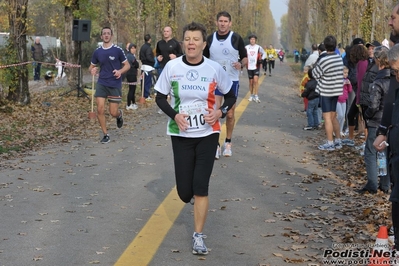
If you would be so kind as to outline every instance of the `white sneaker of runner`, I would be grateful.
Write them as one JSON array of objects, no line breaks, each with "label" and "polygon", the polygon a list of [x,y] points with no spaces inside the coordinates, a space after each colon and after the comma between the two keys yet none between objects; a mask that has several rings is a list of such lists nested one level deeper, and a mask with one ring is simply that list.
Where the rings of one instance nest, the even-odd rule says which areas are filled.
[{"label": "white sneaker of runner", "polygon": [[220,157],[221,153],[221,149],[219,145],[218,144],[215,156],[215,158],[217,161]]},{"label": "white sneaker of runner", "polygon": [[232,155],[232,147],[231,149],[232,144],[230,142],[228,143],[224,143],[223,156],[226,157],[231,157]]}]

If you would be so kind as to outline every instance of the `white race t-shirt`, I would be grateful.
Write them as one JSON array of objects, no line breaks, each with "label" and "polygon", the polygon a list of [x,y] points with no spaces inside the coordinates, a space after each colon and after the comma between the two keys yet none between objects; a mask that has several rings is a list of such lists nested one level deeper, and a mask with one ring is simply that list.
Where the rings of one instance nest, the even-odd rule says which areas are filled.
[{"label": "white race t-shirt", "polygon": [[170,104],[175,111],[179,113],[185,113],[189,115],[187,119],[189,126],[188,130],[184,131],[180,131],[178,125],[173,119],[169,118],[167,128],[167,135],[195,138],[198,137],[204,137],[214,133],[220,132],[221,126],[219,121],[212,126],[205,122],[203,115],[209,113],[204,108],[216,108],[215,99],[215,93],[216,87],[222,94],[226,94],[231,90],[232,82],[223,68],[218,63],[203,57],[205,62],[195,66],[184,64],[183,57],[179,57],[168,62],[162,72],[155,85],[155,90],[165,95],[170,95],[171,99]]},{"label": "white race t-shirt", "polygon": [[215,31],[214,33],[212,42],[209,48],[210,55],[210,59],[219,63],[228,74],[232,81],[238,81],[239,79],[240,71],[235,68],[232,64],[237,62],[239,57],[239,51],[233,47],[232,42],[233,31],[230,31],[228,37],[224,40],[218,40]]},{"label": "white race t-shirt", "polygon": [[250,70],[254,70],[258,68],[257,62],[258,58],[258,53],[261,53],[263,59],[266,57],[263,48],[257,44],[253,45],[249,44],[245,47],[247,51],[248,65],[247,69]]}]

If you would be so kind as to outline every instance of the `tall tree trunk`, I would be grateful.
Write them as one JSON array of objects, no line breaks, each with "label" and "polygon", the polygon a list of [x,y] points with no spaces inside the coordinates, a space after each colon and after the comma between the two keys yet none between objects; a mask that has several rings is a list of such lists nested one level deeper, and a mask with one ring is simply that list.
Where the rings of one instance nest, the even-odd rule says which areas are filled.
[{"label": "tall tree trunk", "polygon": [[170,9],[168,15],[169,21],[175,21],[176,13],[176,4],[175,0],[169,0],[170,5]]},{"label": "tall tree trunk", "polygon": [[118,11],[117,7],[119,6],[119,2],[115,0],[109,0],[108,3],[108,17],[107,15],[108,20],[107,22],[109,27],[112,29],[113,33],[113,42],[117,44],[118,42],[118,36],[119,34],[118,29],[117,18],[118,14],[117,13]]},{"label": "tall tree trunk", "polygon": [[137,20],[137,26],[138,30],[136,36],[137,44],[136,42],[137,47],[137,51],[139,51],[141,46],[144,44],[144,35],[148,33],[147,32],[146,22],[148,15],[146,8],[146,0],[137,0],[137,12],[136,16]]},{"label": "tall tree trunk", "polygon": [[[27,52],[26,29],[27,12],[28,0],[8,0],[10,10],[9,15],[9,22],[10,32],[7,47],[10,52],[7,56],[9,56],[8,63],[12,64],[20,62],[27,62],[28,60]],[[7,99],[20,104],[25,105],[30,103],[30,97],[28,81],[28,70],[27,65],[22,65],[16,67],[8,68],[11,78]]]},{"label": "tall tree trunk", "polygon": [[241,10],[241,0],[237,0],[236,2],[237,2],[236,4],[238,8],[237,14],[237,18],[236,20],[238,25],[241,25],[242,21]]},{"label": "tall tree trunk", "polygon": [[[74,11],[79,10],[79,0],[74,0],[72,4],[68,6],[66,5],[64,10],[65,24],[65,35],[66,57],[66,62],[72,62],[72,64],[79,64],[79,43],[72,40],[72,30],[74,17],[73,14]],[[77,85],[82,83],[78,79],[78,71],[81,69],[74,67],[68,67],[64,69],[67,74],[68,80],[68,84],[71,88],[75,88]]]},{"label": "tall tree trunk", "polygon": [[370,41],[372,41],[376,38],[374,38],[375,24],[375,11],[376,13],[375,9],[373,9],[372,14],[372,25],[371,32]]},{"label": "tall tree trunk", "polygon": [[137,47],[137,51],[139,51],[140,48],[143,43],[143,37],[145,37],[141,34],[139,34],[143,32],[141,30],[143,26],[142,25],[142,11],[143,7],[142,5],[142,1],[137,1],[136,4],[136,18],[138,31],[136,31],[135,39],[137,43],[136,42]]}]

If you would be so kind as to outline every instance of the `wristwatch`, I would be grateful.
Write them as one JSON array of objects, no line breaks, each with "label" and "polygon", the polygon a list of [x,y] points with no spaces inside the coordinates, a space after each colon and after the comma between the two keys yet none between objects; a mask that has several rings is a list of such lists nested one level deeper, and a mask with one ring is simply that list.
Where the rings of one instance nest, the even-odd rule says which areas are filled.
[{"label": "wristwatch", "polygon": [[221,107],[220,109],[222,113],[222,117],[220,118],[225,118],[226,114],[227,116],[227,112],[228,110],[227,111],[228,106],[224,107]]}]

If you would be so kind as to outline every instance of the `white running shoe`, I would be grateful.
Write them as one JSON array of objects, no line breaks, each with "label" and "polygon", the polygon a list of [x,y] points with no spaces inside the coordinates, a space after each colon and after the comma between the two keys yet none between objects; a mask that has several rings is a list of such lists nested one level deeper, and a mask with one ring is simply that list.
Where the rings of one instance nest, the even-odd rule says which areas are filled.
[{"label": "white running shoe", "polygon": [[356,145],[355,144],[354,140],[347,138],[341,140],[342,144],[348,146],[352,147]]},{"label": "white running shoe", "polygon": [[321,150],[333,151],[335,150],[335,146],[334,144],[330,144],[327,142],[324,143],[318,146],[318,149]]},{"label": "white running shoe", "polygon": [[255,97],[254,101],[258,103],[260,103],[261,102],[258,96],[256,94]]},{"label": "white running shoe", "polygon": [[201,233],[194,233],[192,237],[192,253],[195,255],[204,255],[208,254],[208,250],[204,242],[204,240],[206,237],[206,235],[204,235]]},{"label": "white running shoe", "polygon": [[139,107],[135,104],[132,104],[131,106],[132,110],[137,110],[138,108]]},{"label": "white running shoe", "polygon": [[231,157],[232,155],[232,147],[231,149],[232,144],[230,142],[228,143],[224,143],[223,148],[224,146],[223,152],[223,156],[226,157]]},{"label": "white running shoe", "polygon": [[334,148],[337,149],[341,149],[342,147],[342,142],[343,141],[339,140],[340,141],[334,140]]},{"label": "white running shoe", "polygon": [[253,96],[251,95],[248,99],[248,101],[253,101]]},{"label": "white running shoe", "polygon": [[356,150],[363,150],[365,147],[365,142],[364,142],[360,145],[355,147]]},{"label": "white running shoe", "polygon": [[221,153],[221,149],[219,145],[218,144],[215,156],[215,158],[217,161],[220,157]]}]

